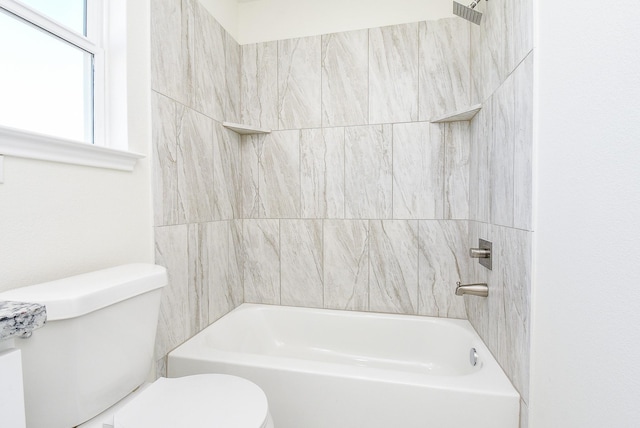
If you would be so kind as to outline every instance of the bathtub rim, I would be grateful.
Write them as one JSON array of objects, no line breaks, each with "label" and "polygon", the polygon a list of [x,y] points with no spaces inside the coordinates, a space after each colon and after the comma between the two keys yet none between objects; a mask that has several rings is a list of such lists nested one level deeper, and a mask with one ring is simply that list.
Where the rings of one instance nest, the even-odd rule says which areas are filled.
[{"label": "bathtub rim", "polygon": [[[248,303],[243,303],[170,352],[167,357],[167,375],[171,376],[172,360],[181,365],[191,360],[211,365],[227,365],[243,367],[253,367],[269,370],[282,370],[301,373],[340,377],[363,380],[368,380],[417,386],[427,386],[435,389],[463,391],[499,396],[520,398],[519,394],[478,334],[468,320],[425,316],[330,309],[297,307],[291,306]],[[214,348],[205,343],[207,335],[211,329],[218,328],[222,319],[226,322],[236,314],[248,311],[264,311],[323,312],[345,317],[382,318],[406,321],[410,320],[435,324],[451,325],[473,336],[473,345],[481,356],[482,367],[478,370],[469,373],[457,375],[438,375],[371,367],[365,367],[340,363],[281,356],[222,350]],[[207,350],[208,356],[203,355],[203,348]]]}]

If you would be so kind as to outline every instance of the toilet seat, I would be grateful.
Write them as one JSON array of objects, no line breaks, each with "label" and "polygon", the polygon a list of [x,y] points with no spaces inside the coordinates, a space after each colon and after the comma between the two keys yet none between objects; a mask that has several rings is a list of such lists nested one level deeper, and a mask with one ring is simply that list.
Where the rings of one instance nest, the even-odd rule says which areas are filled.
[{"label": "toilet seat", "polygon": [[269,428],[270,419],[266,395],[258,386],[245,379],[230,375],[216,374],[201,374],[177,378],[160,378],[115,414],[114,421],[114,428],[172,428],[176,427],[205,428],[221,427],[230,428]]}]

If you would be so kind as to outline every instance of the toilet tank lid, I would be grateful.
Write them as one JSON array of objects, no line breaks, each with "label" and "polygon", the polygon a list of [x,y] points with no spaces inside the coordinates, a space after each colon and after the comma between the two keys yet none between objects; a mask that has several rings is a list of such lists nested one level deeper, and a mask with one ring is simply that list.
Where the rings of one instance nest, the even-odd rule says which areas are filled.
[{"label": "toilet tank lid", "polygon": [[43,304],[46,308],[48,321],[75,318],[133,297],[165,286],[168,282],[166,268],[152,264],[138,263],[124,265],[30,286],[14,289],[0,294],[0,301],[19,301]]}]

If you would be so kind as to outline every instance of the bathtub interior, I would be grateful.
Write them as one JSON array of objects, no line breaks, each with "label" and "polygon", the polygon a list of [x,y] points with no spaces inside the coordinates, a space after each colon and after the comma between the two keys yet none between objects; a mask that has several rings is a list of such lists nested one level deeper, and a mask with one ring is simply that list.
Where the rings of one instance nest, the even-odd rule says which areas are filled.
[{"label": "bathtub interior", "polygon": [[[472,425],[478,428],[517,428],[519,415],[519,396],[485,346],[467,321],[400,315],[379,314],[247,304],[243,304],[170,353],[168,359],[168,376],[173,377],[202,373],[225,373],[250,379],[265,391],[277,428],[351,428],[365,426],[369,428],[387,428],[391,426],[455,428]],[[468,359],[470,347],[478,348],[480,363],[473,367]],[[464,402],[464,411],[460,411],[460,404]]]},{"label": "bathtub interior", "polygon": [[205,347],[228,352],[326,362],[442,376],[462,376],[481,370],[482,363],[472,366],[469,360],[470,349],[477,345],[477,338],[466,322],[459,320],[441,320],[433,318],[398,315],[387,315],[331,310],[311,310],[303,308],[279,307],[245,304],[210,326],[201,338]]}]

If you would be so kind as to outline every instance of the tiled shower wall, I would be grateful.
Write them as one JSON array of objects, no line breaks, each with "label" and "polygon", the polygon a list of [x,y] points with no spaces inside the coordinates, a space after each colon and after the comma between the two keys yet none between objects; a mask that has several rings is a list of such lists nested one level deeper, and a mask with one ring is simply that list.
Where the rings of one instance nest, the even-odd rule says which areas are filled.
[{"label": "tiled shower wall", "polygon": [[[469,25],[457,19],[403,25],[274,42],[240,47],[196,0],[156,0],[152,2],[152,68],[155,189],[156,261],[168,267],[171,282],[163,298],[156,353],[161,373],[166,353],[242,302],[253,302],[466,318],[463,300],[453,295],[453,285],[467,273],[468,163],[469,149],[468,124],[430,125],[429,118],[469,105]],[[274,129],[270,135],[242,137],[222,127],[222,121],[233,121]]]},{"label": "tiled shower wall", "polygon": [[533,93],[533,2],[529,0],[493,0],[479,5],[484,13],[482,25],[471,27],[472,102],[482,103],[483,108],[471,123],[469,210],[469,247],[477,246],[479,237],[493,242],[493,271],[485,269],[473,262],[470,276],[476,281],[487,282],[491,289],[488,299],[465,298],[469,320],[484,340],[521,395],[521,428],[528,426],[530,323],[532,212]]},{"label": "tiled shower wall", "polygon": [[224,120],[239,121],[240,46],[196,0],[151,0],[151,7],[153,160],[154,164],[154,203],[156,262],[168,268],[169,286],[164,290],[156,346],[158,373],[164,374],[166,354],[205,327],[243,302],[241,250],[242,228],[238,220],[241,212],[239,168],[240,164],[240,136],[220,125]]},{"label": "tiled shower wall", "polygon": [[470,93],[469,62],[469,25],[454,18],[435,22],[425,22],[254,44],[242,46],[241,122],[274,130],[270,135],[243,136],[241,144],[242,207],[244,247],[244,301],[249,302],[466,318],[463,300],[453,295],[456,280],[466,280],[468,261],[466,251],[468,208],[468,123],[444,125],[429,123],[430,118],[468,106]]},{"label": "tiled shower wall", "polygon": [[[170,285],[163,299],[156,353],[161,372],[167,352],[242,302],[252,302],[469,318],[523,397],[523,426],[527,425],[531,214],[532,56],[530,0],[492,0],[480,28],[456,18],[241,46],[236,43],[196,0],[152,0],[152,64],[156,247],[157,262],[169,267]],[[494,241],[494,271],[486,271],[468,259],[468,247],[476,245],[478,236]],[[484,107],[471,123],[431,124],[428,120],[480,101]],[[491,291],[488,299],[458,298],[452,294],[457,280],[465,282],[488,281]],[[273,129],[272,134],[240,137],[220,126],[224,120]]]}]

